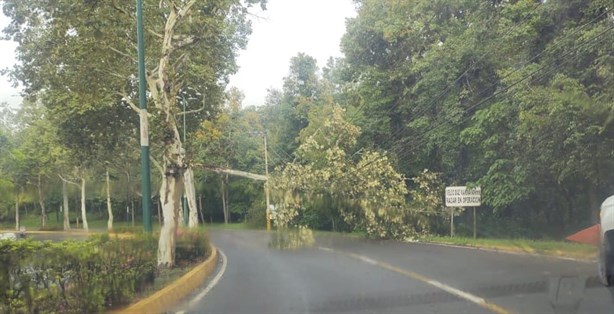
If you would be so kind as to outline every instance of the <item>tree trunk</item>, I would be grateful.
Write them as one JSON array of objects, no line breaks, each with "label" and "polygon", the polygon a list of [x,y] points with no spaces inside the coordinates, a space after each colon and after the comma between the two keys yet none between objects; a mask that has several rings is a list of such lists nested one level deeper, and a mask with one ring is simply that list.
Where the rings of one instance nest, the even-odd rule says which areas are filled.
[{"label": "tree trunk", "polygon": [[161,210],[161,204],[160,199],[157,203],[158,215],[158,222],[161,227],[162,224],[162,220],[161,222],[162,217]]},{"label": "tree trunk", "polygon": [[15,203],[15,224],[16,231],[19,231],[20,224],[19,223],[19,193],[17,193]]},{"label": "tree trunk", "polygon": [[131,204],[132,226],[133,228],[135,225],[135,216],[134,205],[134,201],[132,197],[131,198]]},{"label": "tree trunk", "polygon": [[184,224],[183,203],[184,199],[185,198],[181,197],[180,202],[180,208],[178,214],[178,219],[179,225],[177,226],[183,226]]},{"label": "tree trunk", "polygon": [[108,215],[108,220],[107,227],[110,232],[113,228],[113,217],[111,200],[110,195],[110,181],[109,172],[107,168],[106,171],[106,196]]},{"label": "tree trunk", "polygon": [[81,177],[81,184],[80,188],[81,194],[81,215],[83,228],[85,231],[89,231],[89,229],[86,214],[86,205],[85,184],[85,178]]},{"label": "tree trunk", "polygon": [[41,227],[44,228],[46,227],[47,219],[47,218],[43,196],[43,194],[41,184],[41,176],[39,173],[38,178],[38,183],[37,185],[39,202],[41,209]]},{"label": "tree trunk", "polygon": [[184,179],[185,193],[189,209],[189,214],[188,227],[193,228],[198,227],[198,209],[196,200],[195,185],[193,172],[191,168],[188,168],[184,173]]},{"label": "tree trunk", "polygon": [[63,180],[62,179],[62,184],[63,204],[63,218],[64,216],[63,229],[66,230],[70,230],[69,209],[69,204],[67,190],[67,183]]},{"label": "tree trunk", "polygon": [[175,241],[181,202],[181,197],[183,194],[183,183],[182,176],[177,174],[167,174],[163,180],[160,189],[160,200],[162,208],[164,220],[160,233],[158,248],[158,266],[171,267],[174,265],[175,257]]},{"label": "tree trunk", "polygon": [[198,198],[199,202],[199,206],[198,207],[201,220],[204,225],[205,221],[203,211],[204,210],[202,204],[202,196],[201,194]]},{"label": "tree trunk", "polygon": [[225,187],[224,191],[225,195],[225,205],[227,221],[226,223],[230,223],[231,221],[230,211],[229,206],[229,176],[230,175],[226,174],[225,183]]}]

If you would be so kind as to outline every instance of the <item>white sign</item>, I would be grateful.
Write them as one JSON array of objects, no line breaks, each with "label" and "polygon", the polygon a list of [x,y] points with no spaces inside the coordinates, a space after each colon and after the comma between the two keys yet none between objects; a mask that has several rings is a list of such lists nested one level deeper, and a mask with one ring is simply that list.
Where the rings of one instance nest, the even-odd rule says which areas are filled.
[{"label": "white sign", "polygon": [[481,205],[481,188],[479,187],[469,189],[465,186],[454,186],[452,187],[446,187],[445,192],[445,202],[447,207],[475,207]]}]

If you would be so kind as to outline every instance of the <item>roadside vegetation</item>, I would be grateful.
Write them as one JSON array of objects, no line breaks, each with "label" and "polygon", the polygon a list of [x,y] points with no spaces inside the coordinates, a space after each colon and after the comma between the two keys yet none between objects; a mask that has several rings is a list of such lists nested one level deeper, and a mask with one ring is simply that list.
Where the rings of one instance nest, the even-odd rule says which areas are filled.
[{"label": "roadside vegetation", "polygon": [[85,241],[44,242],[32,240],[10,241],[6,240],[0,241],[0,313],[63,313],[67,312],[80,313],[91,313],[114,309],[127,305],[154,292],[185,273],[196,263],[203,261],[212,251],[204,231],[185,231],[178,235],[176,253],[176,266],[172,268],[158,268],[156,258],[158,237],[141,233],[119,238],[105,234],[93,236]]},{"label": "roadside vegetation", "polygon": [[583,244],[559,241],[536,240],[526,239],[509,239],[481,238],[475,239],[467,237],[426,236],[420,241],[428,242],[473,247],[490,249],[521,253],[540,254],[554,256],[568,257],[582,259],[594,259],[598,251],[598,247],[594,245]]},{"label": "roadside vegetation", "polygon": [[[281,88],[270,90],[262,106],[243,106],[244,94],[226,82],[237,69],[235,57],[246,45],[251,31],[249,17],[255,7],[266,8],[266,0],[228,1],[177,1],[146,2],[147,96],[153,180],[152,208],[160,233],[157,265],[172,268],[175,237],[180,224],[194,229],[202,223],[240,223],[258,229],[266,225],[266,186],[269,191],[274,227],[281,231],[320,230],[358,234],[373,238],[415,239],[449,234],[452,217],[458,227],[471,225],[470,210],[445,208],[444,187],[463,185],[482,187],[482,205],[476,214],[479,238],[559,239],[598,222],[599,205],[614,189],[612,148],[614,144],[614,32],[611,1],[357,0],[357,15],[347,21],[347,29],[340,44],[344,56],[319,65],[316,59],[302,52],[292,58]],[[139,152],[139,114],[135,112],[138,96],[135,68],[134,2],[5,0],[1,7],[12,23],[2,31],[5,38],[18,42],[17,65],[7,71],[23,88],[24,100],[18,110],[3,103],[0,108],[0,221],[3,227],[53,228],[74,229],[79,218],[79,229],[101,228],[122,230],[142,221]],[[556,252],[558,244],[553,243],[531,249]]]}]

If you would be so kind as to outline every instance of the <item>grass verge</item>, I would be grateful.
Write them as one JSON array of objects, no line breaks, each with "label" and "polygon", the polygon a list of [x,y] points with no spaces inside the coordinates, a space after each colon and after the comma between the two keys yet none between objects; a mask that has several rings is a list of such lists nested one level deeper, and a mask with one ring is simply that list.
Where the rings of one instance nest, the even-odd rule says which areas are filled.
[{"label": "grass verge", "polygon": [[[24,227],[28,230],[40,230],[41,223],[40,216],[31,214],[20,219],[20,226]],[[63,217],[59,217],[59,222],[54,215],[49,215],[45,229],[46,230],[54,230],[58,231],[63,229]],[[107,219],[105,218],[93,217],[88,219],[88,227],[91,229],[97,229],[106,230],[107,226]],[[0,229],[7,230],[15,230],[15,224],[14,220],[8,220],[0,222]],[[128,221],[114,221],[113,226],[116,228],[130,227],[132,224]],[[71,217],[71,228],[78,229],[75,222],[76,218]],[[143,223],[139,220],[135,221],[135,225],[139,225]],[[83,228],[81,220],[79,221],[79,229]]]},{"label": "grass verge", "polygon": [[204,229],[210,228],[215,229],[219,229],[240,230],[260,230],[252,227],[246,223],[231,223],[227,224],[221,223],[208,223],[204,224]]},{"label": "grass verge", "polygon": [[581,259],[595,259],[597,252],[597,248],[592,245],[558,241],[535,240],[523,239],[503,239],[481,238],[476,239],[463,237],[451,237],[429,236],[421,239],[422,242],[427,242],[472,247],[499,250],[520,253],[539,254],[552,256],[576,258]]}]

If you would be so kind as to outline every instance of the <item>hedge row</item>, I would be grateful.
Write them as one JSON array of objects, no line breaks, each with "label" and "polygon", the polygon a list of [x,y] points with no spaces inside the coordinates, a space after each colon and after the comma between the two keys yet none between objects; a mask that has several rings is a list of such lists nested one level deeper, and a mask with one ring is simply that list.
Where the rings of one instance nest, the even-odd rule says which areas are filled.
[{"label": "hedge row", "polygon": [[[66,241],[58,243],[29,240],[19,241],[0,241],[0,313],[6,313],[85,313],[96,312],[130,303],[135,295],[153,282],[157,273],[156,262],[157,240],[151,235],[139,234],[129,239],[110,238],[108,235],[96,236],[86,241]],[[208,240],[203,232],[188,232],[181,234],[177,240],[176,261],[179,265],[205,258],[210,251]]]}]

